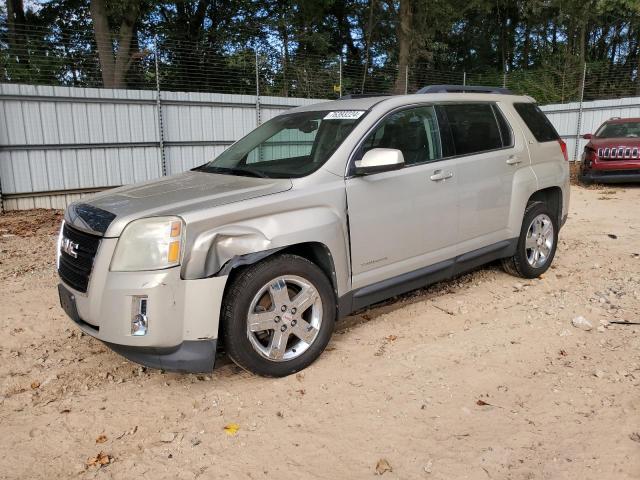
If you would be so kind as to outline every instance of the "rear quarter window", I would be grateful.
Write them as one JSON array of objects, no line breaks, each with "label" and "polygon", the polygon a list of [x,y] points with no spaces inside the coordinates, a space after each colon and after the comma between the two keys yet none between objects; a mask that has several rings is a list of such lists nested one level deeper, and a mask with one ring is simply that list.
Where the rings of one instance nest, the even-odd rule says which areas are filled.
[{"label": "rear quarter window", "polygon": [[541,143],[545,142],[556,141],[560,138],[552,124],[536,104],[532,103],[514,103],[513,105],[516,111],[525,123],[537,141]]}]

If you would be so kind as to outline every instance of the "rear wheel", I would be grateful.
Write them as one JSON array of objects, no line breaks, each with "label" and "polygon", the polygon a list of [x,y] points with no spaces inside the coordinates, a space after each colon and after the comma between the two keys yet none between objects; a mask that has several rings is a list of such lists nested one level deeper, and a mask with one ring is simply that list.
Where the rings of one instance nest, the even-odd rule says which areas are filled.
[{"label": "rear wheel", "polygon": [[263,376],[280,377],[294,373],[310,365],[324,350],[333,332],[336,314],[335,296],[330,281],[318,266],[303,258],[295,255],[284,254],[274,257],[249,267],[235,279],[226,294],[223,307],[224,338],[227,351],[231,359],[242,368]]},{"label": "rear wheel", "polygon": [[526,208],[515,255],[502,261],[503,267],[507,273],[525,278],[534,278],[544,273],[550,266],[555,255],[558,235],[558,226],[555,216],[544,202],[532,202]]}]

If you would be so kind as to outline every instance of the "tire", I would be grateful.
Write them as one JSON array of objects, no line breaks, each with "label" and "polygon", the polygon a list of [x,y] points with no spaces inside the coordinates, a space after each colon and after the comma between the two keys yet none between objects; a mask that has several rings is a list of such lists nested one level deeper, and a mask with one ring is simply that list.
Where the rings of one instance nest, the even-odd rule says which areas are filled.
[{"label": "tire", "polygon": [[[529,279],[538,277],[548,270],[553,260],[556,250],[559,230],[556,216],[544,202],[532,202],[527,206],[524,215],[515,255],[502,260],[502,264],[505,271],[512,275]],[[541,243],[537,240],[542,232],[547,232],[542,235]],[[534,221],[539,220],[543,223],[534,225]],[[536,258],[535,250],[539,250],[539,254]],[[552,231],[544,230],[551,226]]]},{"label": "tire", "polygon": [[283,377],[304,369],[316,360],[323,351],[331,338],[336,318],[336,299],[331,283],[322,270],[312,262],[297,255],[283,254],[268,258],[245,269],[233,280],[225,295],[222,308],[223,336],[228,355],[239,367],[259,375],[269,377]]}]

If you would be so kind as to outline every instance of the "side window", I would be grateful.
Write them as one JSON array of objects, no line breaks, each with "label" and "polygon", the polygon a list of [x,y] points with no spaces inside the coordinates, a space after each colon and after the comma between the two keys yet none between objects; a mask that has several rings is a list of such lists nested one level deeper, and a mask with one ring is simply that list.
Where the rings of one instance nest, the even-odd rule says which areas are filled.
[{"label": "side window", "polygon": [[444,104],[440,106],[444,111],[447,117],[455,149],[456,155],[464,155],[502,148],[503,144],[499,127],[491,103],[470,103],[468,104]]},{"label": "side window", "polygon": [[432,161],[442,158],[442,150],[439,130],[434,107],[430,106],[425,106],[400,111],[391,115],[386,119],[369,136],[365,141],[361,149],[362,155],[372,148],[391,148],[401,150],[404,157],[405,164],[410,165]]},{"label": "side window", "polygon": [[514,103],[513,105],[515,109],[527,126],[538,142],[544,142],[557,141],[559,136],[555,129],[544,113],[540,109],[535,103]]},{"label": "side window", "polygon": [[500,109],[497,105],[493,104],[492,106],[499,128],[503,147],[509,147],[513,146],[513,137],[512,130]]}]

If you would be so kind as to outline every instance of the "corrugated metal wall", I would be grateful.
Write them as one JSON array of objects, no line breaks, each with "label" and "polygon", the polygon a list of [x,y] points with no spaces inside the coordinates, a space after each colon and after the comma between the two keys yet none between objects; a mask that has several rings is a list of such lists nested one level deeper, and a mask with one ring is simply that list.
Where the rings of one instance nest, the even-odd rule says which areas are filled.
[{"label": "corrugated metal wall", "polygon": [[[70,202],[106,188],[158,178],[162,171],[157,97],[154,91],[78,88],[8,84],[0,84],[0,179],[5,209],[63,208]],[[219,154],[231,143],[255,128],[259,118],[263,122],[295,106],[315,103],[323,100],[273,97],[260,97],[258,110],[255,96],[203,93],[161,92],[161,108],[163,123],[163,140],[167,174],[178,173],[203,163]],[[576,140],[578,157],[587,141],[580,138],[583,133],[592,133],[603,121],[612,117],[640,117],[640,97],[584,102],[582,110],[582,126],[578,132],[579,103],[548,105],[541,107],[567,143],[570,156],[574,156]]]},{"label": "corrugated metal wall", "polygon": [[[5,209],[63,208],[70,202],[105,188],[158,178],[162,171],[157,99],[155,91],[99,89],[0,84],[0,179]],[[178,173],[201,164],[217,155],[233,142],[256,127],[259,115],[263,122],[293,107],[318,102],[312,99],[260,97],[260,108],[256,109],[256,96],[202,93],[161,92],[161,108],[163,123],[163,138],[167,175]]]},{"label": "corrugated metal wall", "polygon": [[[578,102],[548,105],[541,107],[560,135],[566,141],[570,158],[573,158],[577,151],[578,159],[588,141],[581,138],[584,133],[593,133],[604,121],[613,117],[632,118],[640,118],[640,97],[632,97],[607,100],[601,100],[582,103],[582,118],[580,131],[578,133],[578,118],[581,106]],[[579,144],[576,151],[576,140]]]}]

